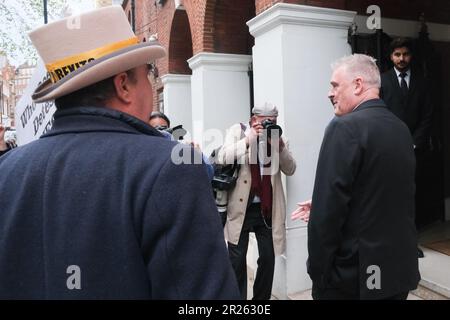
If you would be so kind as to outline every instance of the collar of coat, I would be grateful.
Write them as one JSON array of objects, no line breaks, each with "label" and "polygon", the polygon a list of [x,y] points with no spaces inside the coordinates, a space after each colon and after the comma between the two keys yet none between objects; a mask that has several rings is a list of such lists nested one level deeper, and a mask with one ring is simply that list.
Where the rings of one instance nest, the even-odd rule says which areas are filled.
[{"label": "collar of coat", "polygon": [[54,122],[51,130],[42,136],[42,138],[69,133],[96,132],[118,132],[136,134],[142,134],[163,137],[161,133],[148,124],[128,114],[118,111],[103,107],[76,107],[64,110],[57,110],[54,115]]},{"label": "collar of coat", "polygon": [[356,112],[369,108],[378,107],[382,107],[387,108],[386,104],[385,103],[382,99],[371,99],[363,102],[351,112]]}]

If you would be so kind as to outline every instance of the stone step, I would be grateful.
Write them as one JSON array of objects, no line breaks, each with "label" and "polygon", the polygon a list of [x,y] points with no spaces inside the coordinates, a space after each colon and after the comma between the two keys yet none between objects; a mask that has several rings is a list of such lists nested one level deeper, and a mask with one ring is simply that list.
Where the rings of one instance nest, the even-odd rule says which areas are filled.
[{"label": "stone step", "polygon": [[437,284],[429,282],[429,281],[422,279],[419,284],[418,288],[416,290],[412,291],[413,294],[423,299],[424,300],[450,300],[450,293],[447,288],[443,288],[443,287]]},{"label": "stone step", "polygon": [[430,249],[422,247],[423,250],[426,257],[419,259],[419,267],[421,275],[421,279],[419,286],[423,289],[430,291],[430,296],[434,296],[434,292],[437,299],[439,296],[450,300],[450,257],[448,256]]},{"label": "stone step", "polygon": [[307,291],[298,292],[290,294],[288,294],[288,300],[312,300],[311,291],[312,290],[305,290]]},{"label": "stone step", "polygon": [[[414,291],[409,294],[407,300],[445,300],[445,297],[441,296],[437,294],[435,295],[429,290],[425,288],[421,287],[418,288],[418,289]],[[293,293],[288,295],[288,300],[312,300],[311,291],[312,290],[307,290],[301,292]]]}]

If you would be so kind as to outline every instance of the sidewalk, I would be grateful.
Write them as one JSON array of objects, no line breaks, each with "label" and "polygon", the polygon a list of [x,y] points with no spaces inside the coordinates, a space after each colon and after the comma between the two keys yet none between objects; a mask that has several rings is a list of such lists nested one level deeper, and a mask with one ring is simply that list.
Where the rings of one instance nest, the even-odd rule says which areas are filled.
[{"label": "sidewalk", "polygon": [[[312,300],[311,291],[312,290],[308,290],[306,291],[294,294],[289,297],[292,300]],[[407,300],[425,300],[411,293],[408,296]]]}]

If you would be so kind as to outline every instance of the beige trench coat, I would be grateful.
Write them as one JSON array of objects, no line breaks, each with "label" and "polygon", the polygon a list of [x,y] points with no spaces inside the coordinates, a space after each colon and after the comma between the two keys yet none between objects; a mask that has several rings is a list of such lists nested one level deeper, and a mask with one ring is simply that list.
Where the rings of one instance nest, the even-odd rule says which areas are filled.
[{"label": "beige trench coat", "polygon": [[[222,164],[232,164],[236,158],[241,163],[237,182],[235,188],[228,194],[227,219],[224,229],[225,237],[228,242],[237,245],[244,221],[251,185],[251,173],[249,164],[249,160],[252,156],[251,152],[251,148],[247,148],[244,135],[240,124],[235,124],[227,132],[224,144],[218,153],[217,159],[217,163]],[[272,175],[271,180],[273,192],[272,223],[272,230],[274,249],[275,255],[280,255],[285,251],[286,233],[285,221],[286,219],[286,205],[280,170],[276,169],[276,173]],[[283,139],[285,143],[285,147],[279,155],[279,164],[273,168],[280,168],[283,173],[288,176],[293,175],[296,169],[296,163],[291,154],[288,148],[288,143]],[[276,163],[272,160],[272,164]]]}]

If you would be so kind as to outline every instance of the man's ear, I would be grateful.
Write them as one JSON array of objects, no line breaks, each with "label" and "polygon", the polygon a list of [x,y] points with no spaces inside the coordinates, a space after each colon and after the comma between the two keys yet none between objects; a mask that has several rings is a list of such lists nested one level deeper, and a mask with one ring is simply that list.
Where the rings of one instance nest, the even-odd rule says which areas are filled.
[{"label": "man's ear", "polygon": [[358,95],[362,93],[363,91],[363,82],[362,78],[356,78],[354,81],[355,87],[354,91],[356,95]]},{"label": "man's ear", "polygon": [[117,99],[127,104],[131,102],[131,90],[133,82],[131,80],[129,76],[126,72],[122,72],[122,73],[116,75],[113,80]]}]

